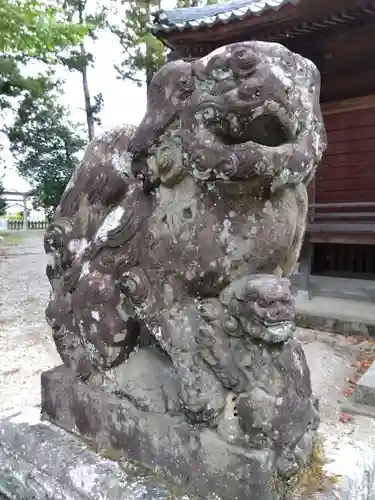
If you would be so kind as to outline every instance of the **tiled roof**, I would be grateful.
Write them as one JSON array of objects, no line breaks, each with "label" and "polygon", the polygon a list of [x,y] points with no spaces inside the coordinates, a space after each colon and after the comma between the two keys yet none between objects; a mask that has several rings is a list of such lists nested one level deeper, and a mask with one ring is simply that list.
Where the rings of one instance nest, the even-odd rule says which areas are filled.
[{"label": "tiled roof", "polygon": [[166,32],[174,30],[195,29],[202,27],[210,27],[216,24],[226,24],[233,20],[241,20],[248,16],[258,16],[269,10],[277,10],[288,4],[298,4],[300,0],[232,0],[232,1],[220,4],[209,5],[202,7],[182,8],[178,8],[171,10],[163,10],[158,12],[155,16],[153,32]]}]

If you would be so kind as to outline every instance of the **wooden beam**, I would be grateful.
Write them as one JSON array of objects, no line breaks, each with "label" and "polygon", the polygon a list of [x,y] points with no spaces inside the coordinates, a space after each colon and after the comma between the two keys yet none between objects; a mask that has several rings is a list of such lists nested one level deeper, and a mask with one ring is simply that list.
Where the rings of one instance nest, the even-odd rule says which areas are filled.
[{"label": "wooden beam", "polygon": [[310,233],[309,236],[309,241],[312,243],[347,244],[345,245],[375,245],[375,234],[357,234],[339,233],[335,234],[329,233]]},{"label": "wooden beam", "polygon": [[333,219],[337,220],[344,219],[374,219],[375,224],[375,212],[336,212],[320,213],[314,212],[314,220],[325,219]]},{"label": "wooden beam", "polygon": [[375,202],[352,202],[342,203],[338,202],[338,203],[333,202],[331,203],[310,203],[309,205],[309,209],[312,208],[316,209],[329,208],[353,208],[351,209],[358,208],[374,208],[375,210]]},{"label": "wooden beam", "polygon": [[312,267],[314,247],[310,240],[308,235],[306,235],[304,241],[301,251],[299,262],[299,292],[306,294],[309,299],[311,295],[310,284],[310,279]]},{"label": "wooden beam", "polygon": [[350,111],[355,111],[375,108],[375,94],[371,94],[363,97],[358,97],[334,102],[330,102],[322,103],[321,107],[323,116],[337,114]]},{"label": "wooden beam", "polygon": [[[278,10],[268,10],[259,16],[248,16],[241,20],[234,20],[226,24],[220,23],[214,25],[210,27],[205,26],[197,29],[192,29],[174,30],[170,32],[160,32],[156,35],[170,47],[187,46],[208,41],[218,41],[222,44],[232,37],[241,36],[242,40],[247,40],[256,38],[263,39],[266,33],[286,32],[307,22],[318,22],[328,18],[329,16],[341,13],[349,9],[365,8],[369,3],[369,0],[301,0],[296,6],[289,4],[285,5]],[[370,3],[374,5],[374,0],[371,0]]]},{"label": "wooden beam", "polygon": [[339,223],[332,221],[328,223],[317,223],[309,224],[307,228],[308,233],[311,234],[323,233],[328,234],[342,233],[349,234],[347,233],[356,234],[371,234],[375,239],[375,223],[355,223],[341,222]]}]

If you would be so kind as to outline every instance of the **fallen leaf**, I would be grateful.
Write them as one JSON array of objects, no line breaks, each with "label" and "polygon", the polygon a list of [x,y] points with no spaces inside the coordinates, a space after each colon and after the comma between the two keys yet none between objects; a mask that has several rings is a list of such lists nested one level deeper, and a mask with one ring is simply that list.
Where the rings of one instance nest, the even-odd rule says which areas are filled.
[{"label": "fallen leaf", "polygon": [[362,335],[352,335],[348,337],[347,338],[348,342],[353,345],[357,345],[365,341],[366,339],[366,337]]},{"label": "fallen leaf", "polygon": [[361,371],[363,372],[367,371],[371,364],[372,363],[366,362],[362,362],[361,365]]},{"label": "fallen leaf", "polygon": [[346,423],[352,420],[353,420],[354,417],[350,414],[344,412],[340,412],[340,416],[339,419],[341,423]]},{"label": "fallen leaf", "polygon": [[347,379],[348,384],[353,387],[356,387],[358,380],[357,378],[352,377]]},{"label": "fallen leaf", "polygon": [[356,338],[353,336],[349,336],[347,337],[348,343],[353,345],[357,344]]},{"label": "fallen leaf", "polygon": [[345,389],[343,392],[343,395],[346,397],[348,397],[352,395],[354,391],[354,388],[347,388],[349,389]]}]

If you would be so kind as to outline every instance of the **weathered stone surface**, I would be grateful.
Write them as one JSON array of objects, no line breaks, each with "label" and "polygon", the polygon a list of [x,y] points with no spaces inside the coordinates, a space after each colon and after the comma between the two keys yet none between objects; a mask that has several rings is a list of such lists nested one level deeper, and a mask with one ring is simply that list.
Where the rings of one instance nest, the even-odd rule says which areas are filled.
[{"label": "weathered stone surface", "polygon": [[342,411],[350,413],[375,418],[375,363],[373,362],[369,368],[361,377],[358,382],[352,395],[345,399],[344,403],[342,405]]},{"label": "weathered stone surface", "polygon": [[[58,414],[58,424],[84,432],[90,421],[90,434],[99,442],[104,435],[118,438],[112,444],[132,441],[128,455],[154,467],[164,467],[174,476],[184,476],[191,490],[206,493],[214,478],[223,498],[233,498],[241,477],[251,476],[251,498],[256,499],[265,474],[293,474],[311,454],[311,444],[319,421],[310,381],[310,374],[301,346],[293,339],[295,308],[288,278],[298,259],[305,228],[307,209],[307,188],[327,143],[319,105],[320,76],[313,63],[277,44],[251,42],[228,45],[193,63],[173,61],[160,70],[150,84],[146,116],[137,129],[122,128],[92,142],[68,185],[45,237],[45,249],[52,259],[47,271],[53,290],[47,313],[56,344],[67,369],[63,378],[69,380],[75,392],[69,396],[69,384],[58,385],[56,376],[49,374],[44,377],[43,409],[52,419],[67,397],[71,406]],[[117,410],[99,410],[110,397],[116,397],[114,405],[123,405],[123,420],[116,434],[110,417]],[[184,475],[195,461],[204,478]],[[231,448],[230,461],[224,465],[217,452]],[[273,466],[261,470],[260,463],[265,455]],[[224,482],[217,474],[226,466],[229,475]],[[139,427],[139,422],[147,423],[153,434]],[[171,429],[178,429],[177,443]],[[171,450],[179,456],[177,463]]]},{"label": "weathered stone surface", "polygon": [[222,498],[265,500],[271,500],[275,498],[271,480],[274,472],[274,453],[267,449],[253,450],[229,444],[219,438],[215,431],[207,428],[193,428],[180,416],[174,416],[138,410],[128,399],[120,399],[113,395],[104,394],[101,389],[94,388],[76,378],[74,373],[63,366],[42,374],[42,412],[48,419],[62,427],[87,439],[106,450],[116,450],[124,457],[130,457],[153,469],[164,471],[180,482],[183,487],[204,498],[208,498],[212,493]]},{"label": "weathered stone surface", "polygon": [[326,463],[324,467],[324,472],[327,477],[331,478],[332,492],[323,492],[314,496],[318,500],[373,500],[375,497],[375,451],[368,443],[355,441],[349,436],[336,435],[332,431],[331,435],[324,435],[324,451],[326,459]]},{"label": "weathered stone surface", "polygon": [[355,402],[366,405],[370,406],[375,407],[375,363],[372,363],[368,370],[361,377],[356,386],[354,393],[354,398]]},{"label": "weathered stone surface", "polygon": [[0,497],[9,500],[146,500],[189,500],[189,496],[171,491],[161,485],[157,479],[128,464],[129,472],[119,467],[117,463],[99,456],[74,437],[61,429],[39,419],[39,409],[34,408],[24,413],[0,422]]},{"label": "weathered stone surface", "polygon": [[[46,421],[40,421],[38,408],[33,408],[13,417],[0,422],[0,499],[6,500],[98,500],[193,500],[197,497],[185,495],[177,486],[163,486],[161,478],[148,473],[137,465],[129,462],[123,463],[121,469],[115,461],[102,458],[81,441]],[[372,500],[375,496],[375,451],[365,443],[356,441],[350,437],[333,433],[324,436],[324,450],[326,457],[324,472],[332,488],[306,496],[306,493],[290,493],[282,500]],[[206,496],[206,500],[218,500],[218,496],[214,494]]]}]

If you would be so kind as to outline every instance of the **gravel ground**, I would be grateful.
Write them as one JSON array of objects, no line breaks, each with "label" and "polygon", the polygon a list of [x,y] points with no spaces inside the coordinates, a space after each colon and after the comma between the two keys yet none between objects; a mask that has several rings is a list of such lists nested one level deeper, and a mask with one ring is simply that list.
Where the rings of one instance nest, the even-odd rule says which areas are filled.
[{"label": "gravel ground", "polygon": [[341,409],[346,397],[350,394],[351,381],[357,380],[360,376],[358,363],[363,363],[368,356],[367,352],[372,352],[371,359],[375,352],[375,342],[358,337],[345,337],[340,335],[317,331],[301,329],[297,333],[297,337],[302,342],[311,373],[311,377],[314,394],[319,397],[321,420],[320,432],[326,437],[332,436],[336,439],[344,439],[348,438],[366,443],[375,449],[375,419],[365,417],[357,415],[353,417],[342,412]]},{"label": "gravel ground", "polygon": [[[62,363],[53,344],[50,330],[44,318],[44,312],[48,298],[50,287],[45,274],[46,259],[43,250],[42,241],[43,233],[38,231],[26,233],[23,241],[12,245],[5,245],[5,240],[0,242],[0,350],[1,354],[0,373],[0,418],[12,414],[26,406],[37,406],[40,401],[40,372]],[[340,422],[340,408],[348,386],[348,380],[356,375],[359,354],[365,349],[375,350],[375,344],[370,342],[353,342],[353,339],[321,332],[300,329],[297,335],[302,342],[309,362],[315,394],[319,397],[322,417],[322,430],[328,432],[333,429],[340,434],[350,434],[360,439],[369,439],[375,444],[375,420],[357,416],[348,422]]]},{"label": "gravel ground", "polygon": [[44,255],[42,243],[43,233],[39,231],[25,233],[23,240],[7,246],[7,239],[0,241],[0,396],[0,417],[8,416],[24,406],[38,405],[40,401],[40,375],[42,371],[61,363],[60,359],[55,349],[49,328],[44,319],[44,312],[48,298],[50,286],[45,274],[46,259]]}]

